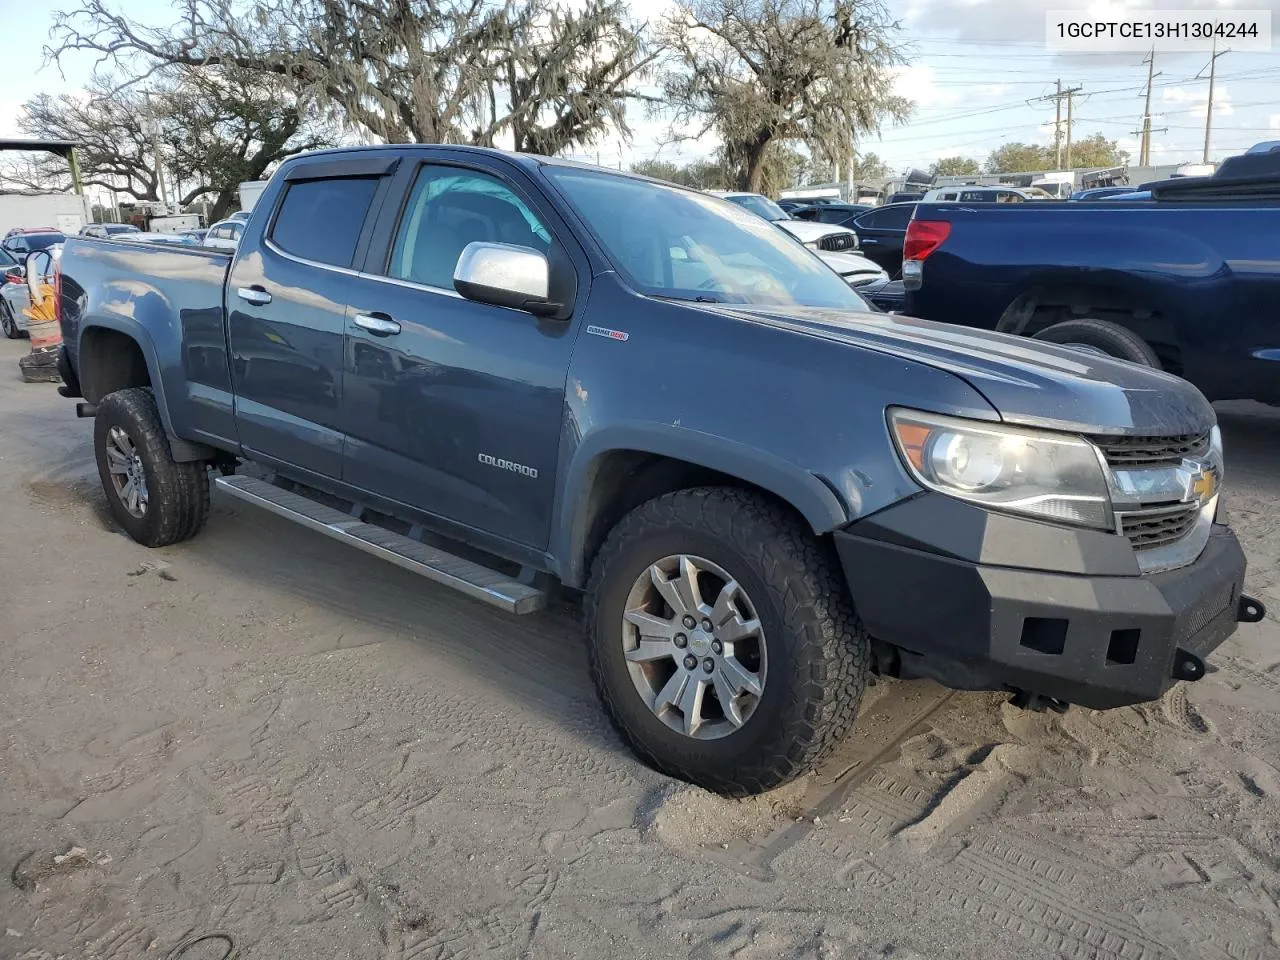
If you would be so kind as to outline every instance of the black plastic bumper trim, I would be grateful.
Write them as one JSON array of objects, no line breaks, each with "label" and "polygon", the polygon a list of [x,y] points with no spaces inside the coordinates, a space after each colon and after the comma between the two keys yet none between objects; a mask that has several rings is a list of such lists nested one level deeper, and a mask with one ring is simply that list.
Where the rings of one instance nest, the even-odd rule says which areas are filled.
[{"label": "black plastic bumper trim", "polygon": [[[1184,568],[1146,576],[1078,575],[1045,570],[984,565],[863,535],[861,522],[834,536],[855,606],[872,636],[899,649],[903,675],[923,675],[957,688],[1023,690],[1082,706],[1104,709],[1156,699],[1175,682],[1175,663],[1181,650],[1201,660],[1233,633],[1239,616],[1246,558],[1230,529],[1216,525],[1201,558]],[[1115,660],[1115,636],[1123,638],[1124,658]],[[1076,559],[1091,552],[1079,547]],[[985,544],[999,554],[999,545]]]}]

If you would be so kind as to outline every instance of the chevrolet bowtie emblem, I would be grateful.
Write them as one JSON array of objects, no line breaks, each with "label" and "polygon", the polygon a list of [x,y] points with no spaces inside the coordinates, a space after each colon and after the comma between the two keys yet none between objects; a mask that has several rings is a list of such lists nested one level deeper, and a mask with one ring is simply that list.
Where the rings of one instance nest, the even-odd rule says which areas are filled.
[{"label": "chevrolet bowtie emblem", "polygon": [[1213,498],[1216,492],[1217,484],[1216,472],[1211,469],[1202,471],[1191,487],[1192,493],[1198,498],[1201,503],[1206,503]]}]

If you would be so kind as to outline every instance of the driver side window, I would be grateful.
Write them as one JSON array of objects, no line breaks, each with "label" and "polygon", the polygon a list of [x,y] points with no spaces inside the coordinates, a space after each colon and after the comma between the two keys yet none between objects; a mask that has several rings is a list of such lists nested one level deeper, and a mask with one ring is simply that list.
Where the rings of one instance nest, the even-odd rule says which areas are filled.
[{"label": "driver side window", "polygon": [[550,231],[518,196],[497,177],[481,172],[453,167],[425,165],[420,170],[398,226],[388,271],[389,276],[452,291],[454,271],[461,253],[471,242],[497,242],[529,248],[548,255],[552,241]]}]

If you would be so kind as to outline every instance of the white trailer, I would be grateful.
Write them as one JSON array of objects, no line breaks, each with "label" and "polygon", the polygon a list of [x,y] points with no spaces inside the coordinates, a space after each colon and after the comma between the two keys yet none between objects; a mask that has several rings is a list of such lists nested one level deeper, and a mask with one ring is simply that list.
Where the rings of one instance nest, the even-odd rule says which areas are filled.
[{"label": "white trailer", "polygon": [[267,185],[268,181],[250,181],[239,184],[240,207],[243,212],[252,210],[259,197]]},{"label": "white trailer", "polygon": [[15,228],[52,228],[69,235],[75,233],[92,220],[90,203],[86,197],[74,194],[54,193],[50,194],[0,194],[0,236]]}]

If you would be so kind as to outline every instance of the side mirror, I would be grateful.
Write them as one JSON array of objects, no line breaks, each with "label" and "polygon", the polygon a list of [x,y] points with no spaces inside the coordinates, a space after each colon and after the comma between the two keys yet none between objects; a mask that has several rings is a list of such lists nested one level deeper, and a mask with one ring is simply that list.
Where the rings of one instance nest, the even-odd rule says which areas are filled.
[{"label": "side mirror", "polygon": [[32,304],[40,304],[44,299],[42,289],[47,280],[53,273],[53,255],[46,250],[34,250],[26,257],[25,264],[26,280]]},{"label": "side mirror", "polygon": [[550,269],[547,257],[533,248],[496,242],[472,242],[465,247],[455,267],[454,286],[458,293],[469,300],[526,311],[541,316],[555,314],[563,305],[549,301]]}]

